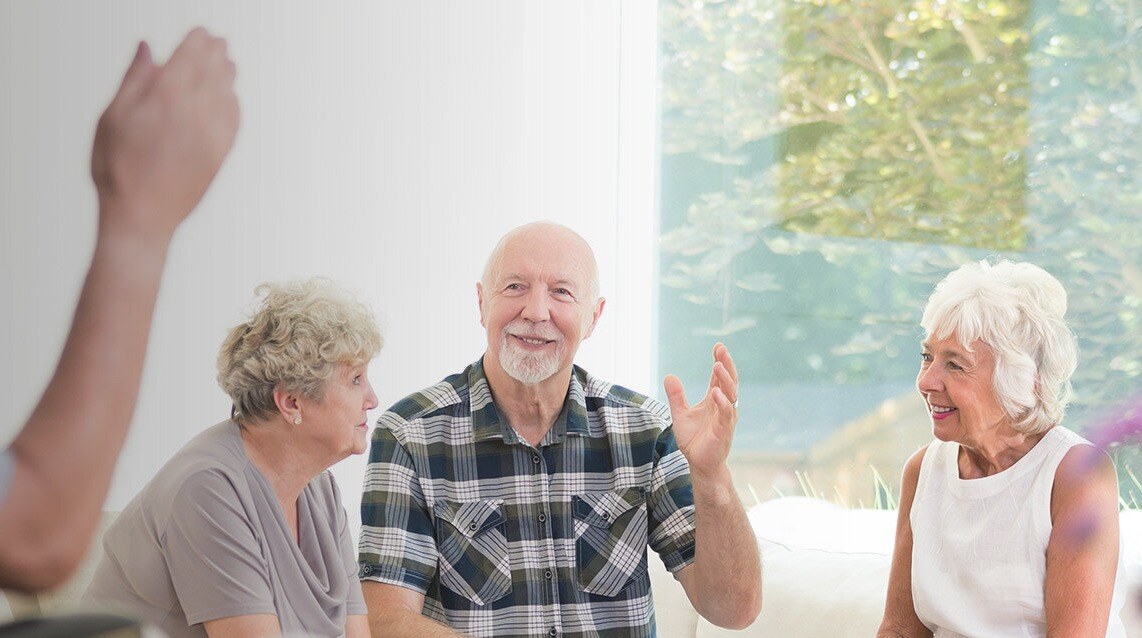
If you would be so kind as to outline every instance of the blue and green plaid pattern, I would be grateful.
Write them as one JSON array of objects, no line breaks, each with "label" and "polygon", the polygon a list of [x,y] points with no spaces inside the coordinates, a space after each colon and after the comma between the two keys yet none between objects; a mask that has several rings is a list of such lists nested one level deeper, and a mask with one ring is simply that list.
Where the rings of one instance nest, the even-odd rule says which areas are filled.
[{"label": "blue and green plaid pattern", "polygon": [[480,361],[434,386],[401,400],[380,418],[372,440],[362,502],[360,578],[404,586],[426,594],[424,614],[470,636],[654,636],[654,615],[647,570],[647,546],[655,550],[672,572],[689,564],[694,558],[694,507],[688,467],[674,440],[666,405],[596,378],[575,366],[562,415],[538,447],[529,446],[497,413]]}]

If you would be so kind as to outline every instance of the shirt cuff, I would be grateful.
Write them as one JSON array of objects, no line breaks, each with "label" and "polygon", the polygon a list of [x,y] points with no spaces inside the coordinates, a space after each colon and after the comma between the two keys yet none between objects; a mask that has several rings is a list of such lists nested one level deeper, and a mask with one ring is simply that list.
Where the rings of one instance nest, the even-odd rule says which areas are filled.
[{"label": "shirt cuff", "polygon": [[431,577],[399,567],[367,562],[359,562],[358,578],[365,580],[401,586],[426,595],[431,581]]}]

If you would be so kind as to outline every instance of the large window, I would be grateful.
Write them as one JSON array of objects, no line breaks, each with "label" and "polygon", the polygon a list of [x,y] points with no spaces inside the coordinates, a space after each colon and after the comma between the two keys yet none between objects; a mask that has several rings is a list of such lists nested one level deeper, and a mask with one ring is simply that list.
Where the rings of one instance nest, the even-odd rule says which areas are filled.
[{"label": "large window", "polygon": [[[919,360],[919,315],[931,289],[947,272],[970,260],[996,256],[1038,263],[1061,280],[1071,296],[1068,316],[1080,342],[1080,362],[1067,424],[1083,432],[1142,387],[1142,37],[1136,25],[1137,0],[932,0],[920,2],[825,0],[661,1],[658,14],[661,73],[661,226],[659,362],[663,370],[682,370],[696,384],[708,371],[708,348],[715,338],[729,344],[743,373],[743,417],[734,447],[735,472],[760,498],[809,491],[853,506],[892,502],[904,459],[930,436],[929,423],[913,384]],[[1140,500],[1138,447],[1113,448],[1126,500]]]}]

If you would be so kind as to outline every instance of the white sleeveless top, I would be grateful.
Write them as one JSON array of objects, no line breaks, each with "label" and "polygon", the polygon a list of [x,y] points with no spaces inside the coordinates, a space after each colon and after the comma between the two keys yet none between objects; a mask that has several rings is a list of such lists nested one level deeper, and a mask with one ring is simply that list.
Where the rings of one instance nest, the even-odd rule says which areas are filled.
[{"label": "white sleeveless top", "polygon": [[[929,445],[922,461],[915,498],[909,515],[913,534],[912,563],[912,592],[916,614],[936,638],[987,637],[1045,637],[1044,589],[1047,545],[1052,528],[1050,509],[1052,486],[1058,465],[1071,446],[1091,444],[1071,431],[1056,425],[1026,455],[1005,471],[988,477],[966,480],[959,478],[958,443],[935,441]],[[1120,616],[1123,603],[1121,537],[1119,562],[1107,634],[1107,638],[1125,638],[1125,630]]]}]

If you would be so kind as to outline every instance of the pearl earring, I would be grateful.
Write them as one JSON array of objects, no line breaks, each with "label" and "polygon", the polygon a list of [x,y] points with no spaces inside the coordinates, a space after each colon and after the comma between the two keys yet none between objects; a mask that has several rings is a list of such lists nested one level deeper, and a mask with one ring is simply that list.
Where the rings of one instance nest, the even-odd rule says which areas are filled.
[{"label": "pearl earring", "polygon": [[301,417],[299,415],[294,417],[293,421],[294,425],[299,425],[303,422],[302,421]]}]

